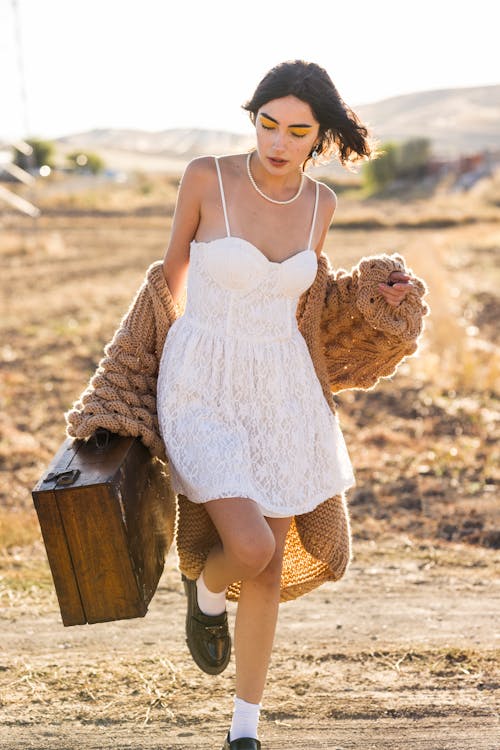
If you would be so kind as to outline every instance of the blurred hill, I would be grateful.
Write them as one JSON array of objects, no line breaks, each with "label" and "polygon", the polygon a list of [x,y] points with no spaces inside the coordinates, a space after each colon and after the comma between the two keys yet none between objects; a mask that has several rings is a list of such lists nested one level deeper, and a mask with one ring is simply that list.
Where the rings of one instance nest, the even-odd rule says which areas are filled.
[{"label": "blurred hill", "polygon": [[439,158],[454,158],[458,156],[488,149],[500,150],[500,85],[424,91],[382,100],[373,104],[364,105],[354,108],[362,120],[369,125],[377,136],[383,140],[403,140],[415,137],[426,137],[431,140],[435,156]]},{"label": "blurred hill", "polygon": [[219,155],[230,152],[236,152],[248,149],[253,143],[253,137],[225,131],[208,130],[193,128],[185,128],[154,132],[124,129],[99,129],[68,135],[55,140],[58,155],[62,165],[66,154],[77,149],[97,151],[102,157],[109,168],[123,171],[142,170],[146,172],[180,173],[188,161],[197,156],[213,154]]},{"label": "blurred hill", "polygon": [[[380,142],[391,140],[402,141],[416,137],[425,137],[431,140],[434,157],[438,159],[455,159],[461,156],[486,150],[500,151],[500,85],[424,91],[390,98],[369,104],[353,106],[354,110],[369,127]],[[188,161],[196,156],[212,154],[216,155],[246,150],[255,142],[250,125],[248,135],[223,131],[192,128],[180,128],[154,132],[128,129],[98,129],[66,135],[55,140],[56,160],[61,167],[66,164],[65,155],[76,149],[98,152],[109,169],[122,171],[143,170],[147,172],[180,173]],[[336,162],[329,166],[326,171],[346,175],[346,171]]]}]

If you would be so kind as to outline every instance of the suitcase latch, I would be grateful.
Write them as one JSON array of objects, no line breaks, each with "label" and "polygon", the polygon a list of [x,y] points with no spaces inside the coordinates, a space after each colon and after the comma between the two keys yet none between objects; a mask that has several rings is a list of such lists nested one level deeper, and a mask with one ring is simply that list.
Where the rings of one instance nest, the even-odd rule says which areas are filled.
[{"label": "suitcase latch", "polygon": [[59,472],[51,472],[43,479],[43,483],[55,481],[55,486],[68,486],[74,483],[81,473],[79,469],[76,469]]}]

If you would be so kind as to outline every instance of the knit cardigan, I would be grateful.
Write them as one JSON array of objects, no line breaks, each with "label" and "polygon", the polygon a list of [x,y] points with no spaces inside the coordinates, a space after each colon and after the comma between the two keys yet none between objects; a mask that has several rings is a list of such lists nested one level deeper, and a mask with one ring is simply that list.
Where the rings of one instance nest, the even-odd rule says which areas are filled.
[{"label": "knit cardigan", "polygon": [[[314,283],[299,298],[296,311],[298,326],[307,344],[315,370],[330,409],[336,413],[336,404],[332,394],[346,389],[370,389],[383,377],[392,376],[401,362],[416,351],[423,328],[423,317],[430,311],[423,298],[428,291],[424,282],[413,275],[399,254],[364,257],[349,273],[343,269],[334,271],[327,256],[321,252]],[[159,430],[156,406],[156,389],[159,364],[169,327],[184,311],[186,297],[178,304],[174,303],[163,273],[162,261],[155,261],[148,269],[144,280],[111,340],[104,348],[104,355],[84,391],[66,414],[67,436],[88,440],[100,426],[116,434],[139,437],[156,460],[163,462],[165,482],[164,497],[172,497],[168,460]],[[286,540],[281,581],[281,601],[290,600],[311,590],[326,581],[336,581],[343,576],[351,559],[351,536],[349,515],[345,494],[327,499],[312,511],[293,518]],[[170,507],[175,508],[175,540],[180,570],[189,578],[196,578],[203,568],[210,548],[219,540],[218,534],[203,504],[196,504],[180,493]],[[388,304],[377,286],[381,282],[387,282],[392,271],[411,273],[413,285],[397,308]],[[240,586],[238,581],[228,589],[228,599],[238,600]]]}]

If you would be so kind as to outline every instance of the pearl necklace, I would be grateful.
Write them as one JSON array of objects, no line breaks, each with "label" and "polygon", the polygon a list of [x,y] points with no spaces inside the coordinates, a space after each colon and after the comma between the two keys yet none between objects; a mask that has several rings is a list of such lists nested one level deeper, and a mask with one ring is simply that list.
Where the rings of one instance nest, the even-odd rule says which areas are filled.
[{"label": "pearl necklace", "polygon": [[291,198],[287,200],[278,200],[271,198],[264,193],[258,186],[255,181],[252,175],[250,167],[250,161],[252,153],[251,151],[247,157],[246,163],[247,171],[248,176],[251,183],[254,188],[263,198],[272,203],[277,204],[284,205],[289,204],[296,200],[301,194],[304,183],[304,173],[301,174],[301,181],[297,193]]}]

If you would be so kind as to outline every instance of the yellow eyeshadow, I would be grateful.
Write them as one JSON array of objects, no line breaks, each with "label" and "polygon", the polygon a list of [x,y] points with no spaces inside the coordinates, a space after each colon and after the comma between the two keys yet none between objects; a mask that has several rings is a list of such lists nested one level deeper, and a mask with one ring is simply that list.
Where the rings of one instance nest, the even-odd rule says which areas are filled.
[{"label": "yellow eyeshadow", "polygon": [[[289,130],[290,133],[297,136],[302,136],[307,135],[311,129],[310,125],[306,127],[290,127]],[[261,114],[260,119],[261,123],[265,128],[272,129],[276,129],[277,125],[275,122],[262,115]]]},{"label": "yellow eyeshadow", "polygon": [[272,128],[276,128],[276,123],[261,115],[260,120],[261,118],[261,122],[265,127]]},{"label": "yellow eyeshadow", "polygon": [[300,135],[300,136],[308,134],[310,130],[310,127],[293,127],[295,128],[290,128],[290,132],[295,135]]}]

